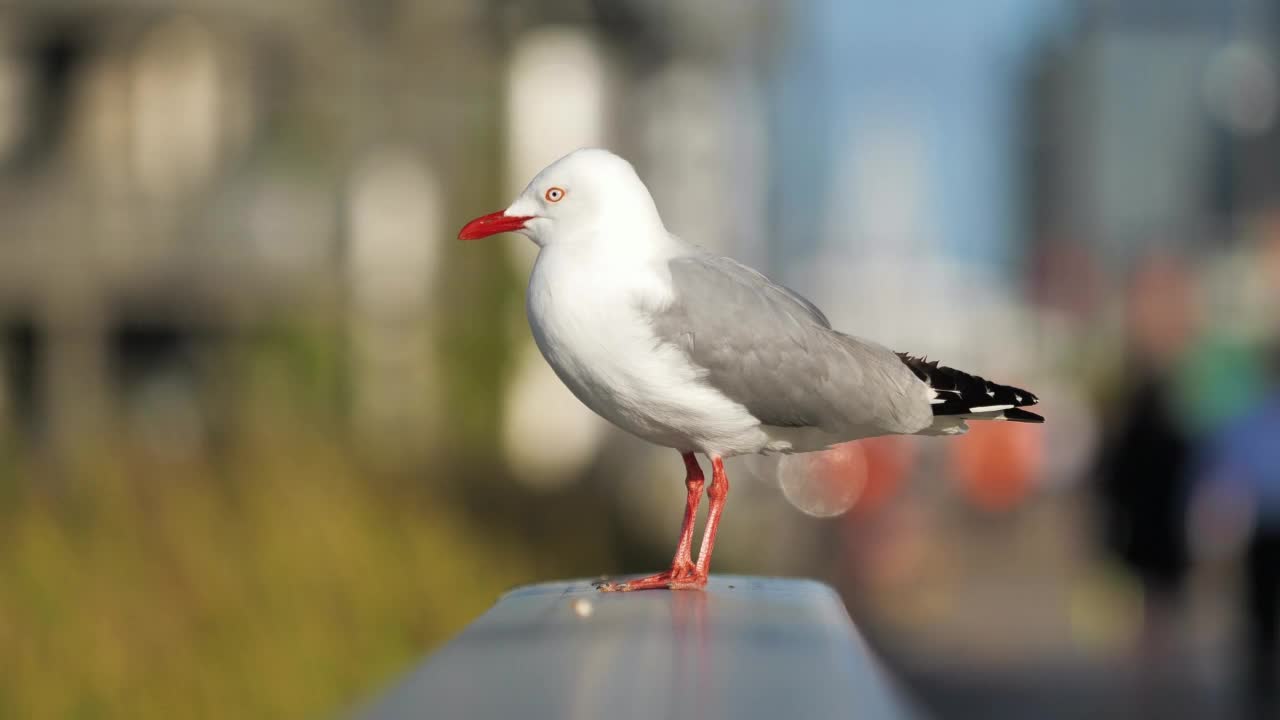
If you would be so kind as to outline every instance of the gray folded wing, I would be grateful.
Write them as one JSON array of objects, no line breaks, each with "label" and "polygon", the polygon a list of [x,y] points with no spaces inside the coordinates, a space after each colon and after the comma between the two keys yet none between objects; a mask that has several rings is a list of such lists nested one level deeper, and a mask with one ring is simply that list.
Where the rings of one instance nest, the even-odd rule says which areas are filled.
[{"label": "gray folded wing", "polygon": [[933,422],[925,386],[893,351],[877,344],[834,331],[821,311],[801,295],[728,258],[701,254],[673,259],[669,266],[675,290],[675,301],[653,313],[652,321],[659,340],[677,345],[704,374],[707,383],[746,408],[764,424],[785,427],[814,427],[833,432],[913,433]]}]

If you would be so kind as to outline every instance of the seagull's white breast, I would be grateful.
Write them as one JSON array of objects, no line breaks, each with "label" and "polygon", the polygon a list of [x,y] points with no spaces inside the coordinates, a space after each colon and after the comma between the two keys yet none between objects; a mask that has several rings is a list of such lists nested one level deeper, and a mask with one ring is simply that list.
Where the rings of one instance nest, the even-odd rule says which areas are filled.
[{"label": "seagull's white breast", "polygon": [[554,371],[579,400],[605,419],[646,440],[676,449],[730,455],[756,452],[768,445],[769,439],[757,420],[743,407],[706,384],[681,350],[655,337],[644,310],[672,302],[672,288],[665,260],[637,262],[593,254],[581,248],[547,246],[542,249],[533,270],[527,292],[527,314],[535,342]]}]

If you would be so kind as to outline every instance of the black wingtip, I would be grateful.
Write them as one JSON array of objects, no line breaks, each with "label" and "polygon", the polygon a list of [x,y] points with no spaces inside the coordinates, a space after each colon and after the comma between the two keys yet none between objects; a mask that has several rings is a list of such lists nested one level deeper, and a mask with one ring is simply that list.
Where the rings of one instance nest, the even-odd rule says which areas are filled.
[{"label": "black wingtip", "polygon": [[[1044,423],[1044,417],[1017,408],[1034,405],[1039,402],[1038,396],[1021,388],[990,382],[981,377],[945,366],[921,356],[913,356],[906,353],[896,353],[902,362],[921,380],[935,391],[936,397],[931,404],[934,416],[961,416],[1002,411],[999,418],[1017,422]],[[988,413],[985,418],[989,419],[994,416]]]},{"label": "black wingtip", "polygon": [[1045,423],[1045,418],[1037,414],[1018,408],[1013,408],[1003,411],[1004,418],[1009,421],[1033,423]]}]

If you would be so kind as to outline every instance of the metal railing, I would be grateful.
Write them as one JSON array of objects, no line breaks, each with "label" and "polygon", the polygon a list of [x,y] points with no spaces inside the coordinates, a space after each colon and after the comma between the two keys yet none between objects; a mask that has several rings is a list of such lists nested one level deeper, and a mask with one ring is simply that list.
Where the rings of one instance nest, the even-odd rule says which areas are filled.
[{"label": "metal railing", "polygon": [[393,720],[427,718],[505,719],[654,718],[915,718],[859,634],[833,589],[816,581],[715,576],[704,592],[689,591],[601,594],[585,581],[550,583],[515,589],[414,671],[356,715],[364,720]]}]

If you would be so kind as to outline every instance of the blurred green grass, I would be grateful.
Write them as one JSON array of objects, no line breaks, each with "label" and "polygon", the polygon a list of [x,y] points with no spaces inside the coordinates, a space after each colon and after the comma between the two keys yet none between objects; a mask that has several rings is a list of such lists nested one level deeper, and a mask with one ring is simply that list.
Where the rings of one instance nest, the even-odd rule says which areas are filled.
[{"label": "blurred green grass", "polygon": [[298,443],[289,458],[249,454],[232,460],[226,482],[201,468],[143,467],[138,463],[113,463],[75,480],[74,499],[57,492],[29,491],[5,510],[0,528],[0,645],[0,715],[6,717],[151,718],[202,717],[300,717],[330,711],[376,685],[415,656],[455,632],[506,588],[531,578],[516,543],[481,532],[429,503],[403,504],[368,489],[345,460],[321,444]]},{"label": "blurred green grass", "polygon": [[67,453],[37,452],[10,441],[0,456],[0,684],[0,718],[291,718],[333,714],[369,696],[424,653],[458,631],[512,586],[587,566],[608,567],[604,549],[574,545],[575,529],[494,488],[506,486],[499,464],[476,465],[469,450],[436,450],[426,465],[394,472],[368,470],[347,436],[333,388],[342,368],[311,342],[273,342],[241,364],[226,389],[236,398],[217,451],[177,461],[148,454],[121,430]]}]

